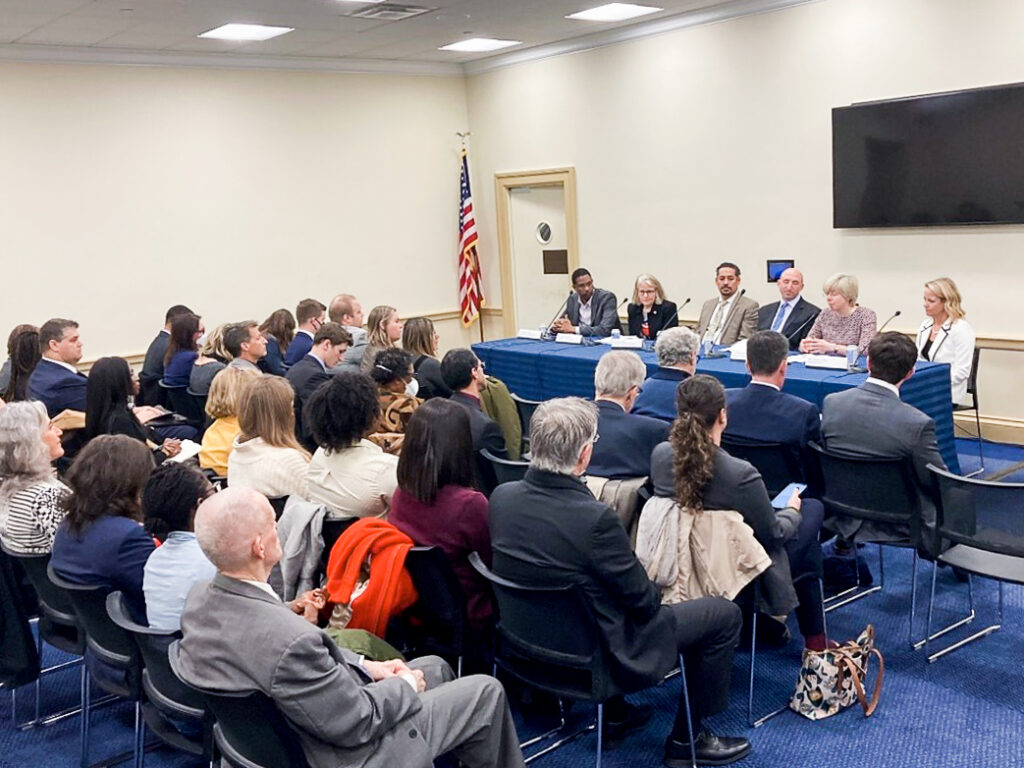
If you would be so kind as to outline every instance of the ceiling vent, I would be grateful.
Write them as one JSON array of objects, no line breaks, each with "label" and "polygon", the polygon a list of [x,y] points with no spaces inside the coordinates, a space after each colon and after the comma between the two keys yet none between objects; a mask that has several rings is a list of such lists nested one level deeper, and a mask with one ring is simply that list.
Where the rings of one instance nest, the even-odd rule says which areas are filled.
[{"label": "ceiling vent", "polygon": [[396,3],[385,3],[370,6],[344,15],[355,18],[385,21],[397,21],[410,18],[436,10],[435,8],[395,4]]}]

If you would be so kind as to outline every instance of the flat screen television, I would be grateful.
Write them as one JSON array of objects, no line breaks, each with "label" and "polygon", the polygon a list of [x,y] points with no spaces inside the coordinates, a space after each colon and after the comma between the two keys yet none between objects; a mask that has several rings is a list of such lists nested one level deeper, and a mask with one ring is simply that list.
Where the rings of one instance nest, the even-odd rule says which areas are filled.
[{"label": "flat screen television", "polygon": [[833,207],[835,228],[904,227],[1024,223],[1024,83],[833,108],[832,115],[833,145]]}]

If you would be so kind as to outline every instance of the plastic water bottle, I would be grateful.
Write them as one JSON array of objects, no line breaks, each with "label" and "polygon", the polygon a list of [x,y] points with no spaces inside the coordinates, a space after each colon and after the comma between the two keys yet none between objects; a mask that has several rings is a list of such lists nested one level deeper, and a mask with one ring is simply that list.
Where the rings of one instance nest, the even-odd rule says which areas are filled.
[{"label": "plastic water bottle", "polygon": [[611,336],[613,339],[617,339],[621,338],[621,330],[617,328],[611,330]]},{"label": "plastic water bottle", "polygon": [[846,356],[847,370],[852,373],[857,368],[858,353],[858,349],[856,345],[847,345],[846,350]]}]

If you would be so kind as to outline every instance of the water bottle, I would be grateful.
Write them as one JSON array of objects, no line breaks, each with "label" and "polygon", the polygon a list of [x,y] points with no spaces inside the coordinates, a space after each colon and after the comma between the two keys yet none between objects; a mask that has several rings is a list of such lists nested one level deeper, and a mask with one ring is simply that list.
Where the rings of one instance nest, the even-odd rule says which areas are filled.
[{"label": "water bottle", "polygon": [[857,366],[858,354],[858,349],[856,345],[847,345],[846,350],[846,356],[847,370],[850,372],[854,372]]},{"label": "water bottle", "polygon": [[702,355],[706,357],[710,356],[714,350],[714,344],[712,339],[706,339],[703,343]]},{"label": "water bottle", "polygon": [[621,338],[621,330],[617,328],[611,330],[611,336],[613,339],[617,339]]}]

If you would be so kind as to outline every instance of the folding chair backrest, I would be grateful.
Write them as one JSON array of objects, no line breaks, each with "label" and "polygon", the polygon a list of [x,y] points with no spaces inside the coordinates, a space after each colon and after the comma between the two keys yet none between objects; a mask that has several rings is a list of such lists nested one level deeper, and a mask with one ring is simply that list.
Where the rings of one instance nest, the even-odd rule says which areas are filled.
[{"label": "folding chair backrest", "polygon": [[1024,558],[1024,483],[1004,483],[960,477],[942,469],[929,465],[937,493],[936,518],[939,536],[952,542],[1004,555]]}]

